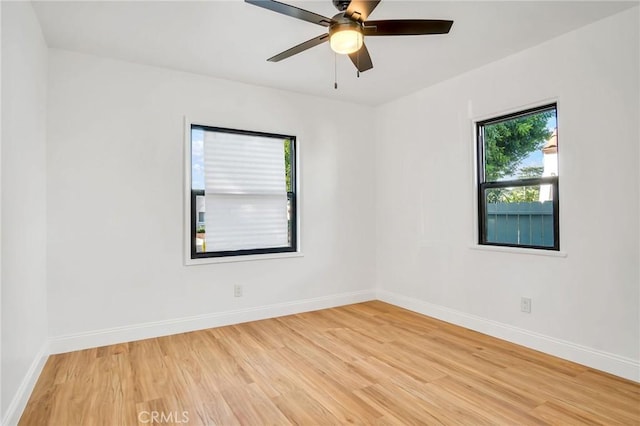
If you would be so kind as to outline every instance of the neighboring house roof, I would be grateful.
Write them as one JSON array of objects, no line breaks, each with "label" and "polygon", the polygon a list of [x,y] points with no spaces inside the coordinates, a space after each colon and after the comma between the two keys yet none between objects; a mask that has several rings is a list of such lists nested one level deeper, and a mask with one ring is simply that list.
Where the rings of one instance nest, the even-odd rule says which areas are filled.
[{"label": "neighboring house roof", "polygon": [[557,145],[558,147],[557,138],[557,129],[554,129],[551,136],[547,141],[542,149],[543,153],[547,154],[556,153],[557,153]]}]

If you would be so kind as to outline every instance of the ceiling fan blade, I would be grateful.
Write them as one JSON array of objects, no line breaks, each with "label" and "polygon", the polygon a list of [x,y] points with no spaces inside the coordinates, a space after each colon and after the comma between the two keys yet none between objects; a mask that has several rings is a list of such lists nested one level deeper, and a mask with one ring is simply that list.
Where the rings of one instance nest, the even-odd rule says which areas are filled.
[{"label": "ceiling fan blade", "polygon": [[363,72],[373,68],[372,60],[368,51],[364,43],[361,48],[356,52],[349,54],[349,57],[358,70],[359,72]]},{"label": "ceiling fan blade", "polygon": [[367,18],[380,2],[382,0],[351,0],[349,5],[345,12],[345,16],[352,19],[362,22],[366,21]]},{"label": "ceiling fan blade", "polygon": [[364,36],[384,36],[409,35],[447,34],[454,22],[449,20],[380,20],[378,21],[365,21],[363,30]]},{"label": "ceiling fan blade", "polygon": [[327,27],[331,24],[332,19],[300,8],[273,0],[245,0],[245,2],[254,5],[282,14],[319,25]]},{"label": "ceiling fan blade", "polygon": [[329,34],[323,34],[319,36],[304,42],[291,48],[276,55],[266,60],[268,61],[273,62],[278,62],[282,60],[290,57],[311,48],[323,43],[329,40]]}]

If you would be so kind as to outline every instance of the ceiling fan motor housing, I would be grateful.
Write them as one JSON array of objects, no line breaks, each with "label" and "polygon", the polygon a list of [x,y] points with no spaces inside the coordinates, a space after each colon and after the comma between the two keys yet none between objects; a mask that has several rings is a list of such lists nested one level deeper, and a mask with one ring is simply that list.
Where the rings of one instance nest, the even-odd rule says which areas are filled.
[{"label": "ceiling fan motor housing", "polygon": [[329,27],[329,32],[330,36],[337,32],[348,30],[354,30],[362,33],[362,24],[357,21],[351,19],[346,17],[345,17],[343,13],[335,15],[332,19],[332,23]]},{"label": "ceiling fan motor housing", "polygon": [[333,0],[333,5],[341,12],[346,10],[351,2],[351,0]]}]

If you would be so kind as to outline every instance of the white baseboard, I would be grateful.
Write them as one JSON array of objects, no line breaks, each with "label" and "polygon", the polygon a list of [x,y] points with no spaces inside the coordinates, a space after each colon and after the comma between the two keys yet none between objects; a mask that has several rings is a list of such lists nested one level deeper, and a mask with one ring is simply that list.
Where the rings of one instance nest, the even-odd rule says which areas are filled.
[{"label": "white baseboard", "polygon": [[413,298],[382,290],[376,290],[377,299],[403,308],[476,331],[511,342],[533,349],[622,377],[633,381],[640,382],[640,361],[601,351],[506,324],[476,316],[452,309]]},{"label": "white baseboard", "polygon": [[17,425],[29,399],[37,381],[43,369],[49,355],[49,350],[48,343],[45,342],[34,358],[25,376],[12,399],[0,424],[6,426],[12,426]]},{"label": "white baseboard", "polygon": [[150,338],[158,337],[216,327],[312,311],[367,301],[375,300],[375,292],[371,290],[366,290],[295,301],[279,303],[270,305],[194,316],[182,318],[138,324],[54,337],[50,339],[49,346],[51,354],[61,353]]}]

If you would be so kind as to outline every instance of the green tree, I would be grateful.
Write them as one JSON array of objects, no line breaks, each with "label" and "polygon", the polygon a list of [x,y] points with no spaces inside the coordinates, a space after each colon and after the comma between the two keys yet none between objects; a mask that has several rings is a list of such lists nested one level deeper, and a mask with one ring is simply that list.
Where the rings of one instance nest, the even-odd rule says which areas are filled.
[{"label": "green tree", "polygon": [[289,193],[292,191],[291,180],[291,149],[292,141],[289,139],[284,139],[284,151],[285,163],[286,185],[286,189]]},{"label": "green tree", "polygon": [[551,136],[551,132],[547,129],[547,121],[553,114],[552,110],[484,126],[485,171],[486,181],[496,181],[506,176],[514,175],[523,159],[533,152],[541,149],[546,141]]},{"label": "green tree", "polygon": [[[540,186],[524,186],[523,187],[507,188],[496,188],[487,193],[488,202],[493,203],[507,203],[530,202],[535,202],[539,201]],[[542,176],[543,171],[543,167],[537,166],[521,167],[518,178],[529,178]]]},{"label": "green tree", "polygon": [[523,167],[520,169],[519,178],[526,178],[541,177],[545,168],[542,166],[529,166],[527,167]]},{"label": "green tree", "polygon": [[522,187],[517,187],[504,192],[502,195],[500,202],[510,203],[531,202],[535,202],[539,201],[539,186],[524,186]]}]

